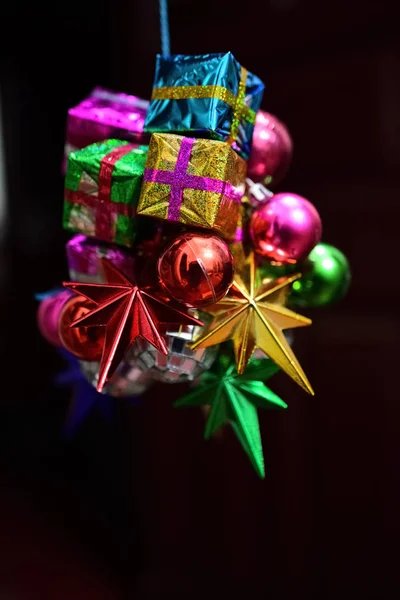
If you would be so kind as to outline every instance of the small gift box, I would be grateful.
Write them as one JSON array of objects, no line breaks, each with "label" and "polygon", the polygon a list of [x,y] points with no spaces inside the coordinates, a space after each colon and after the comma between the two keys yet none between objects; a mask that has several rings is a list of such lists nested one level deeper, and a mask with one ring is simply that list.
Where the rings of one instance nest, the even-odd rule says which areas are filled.
[{"label": "small gift box", "polygon": [[71,152],[96,142],[112,138],[124,140],[140,144],[146,141],[148,137],[143,132],[144,122],[149,102],[128,94],[112,92],[97,86],[86,99],[68,111],[65,152],[65,160]]},{"label": "small gift box", "polygon": [[65,229],[82,233],[109,242],[113,242],[131,248],[136,236],[136,208],[140,193],[148,146],[135,146],[119,140],[106,140],[71,153],[68,158],[67,171],[65,183],[65,194],[63,224]]},{"label": "small gift box", "polygon": [[230,52],[223,54],[211,54],[191,56],[182,55],[168,56],[157,56],[155,78],[151,101],[147,113],[144,129],[150,133],[159,132],[179,133],[190,136],[215,139],[229,142],[245,158],[249,157],[256,113],[260,107],[264,85],[258,77],[249,72],[238,63]]},{"label": "small gift box", "polygon": [[210,140],[183,137],[172,134],[155,134],[151,137],[140,199],[137,210],[139,214],[188,225],[215,230],[228,239],[234,237],[240,213],[241,199],[243,195],[246,170],[246,163],[227,143]]},{"label": "small gift box", "polygon": [[134,270],[134,257],[126,251],[115,245],[109,245],[87,237],[83,235],[75,235],[66,245],[66,253],[70,280],[78,282],[97,283],[105,283],[101,259],[106,258],[130,279]]}]

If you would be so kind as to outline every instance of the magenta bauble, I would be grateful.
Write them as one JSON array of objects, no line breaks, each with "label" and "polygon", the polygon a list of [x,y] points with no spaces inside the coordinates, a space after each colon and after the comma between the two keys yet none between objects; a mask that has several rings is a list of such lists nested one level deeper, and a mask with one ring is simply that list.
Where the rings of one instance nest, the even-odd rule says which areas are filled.
[{"label": "magenta bauble", "polygon": [[39,330],[42,336],[51,344],[58,347],[63,346],[59,335],[58,328],[59,316],[65,304],[71,296],[70,291],[62,291],[60,292],[49,296],[43,299],[38,307],[37,316],[37,322]]},{"label": "magenta bauble", "polygon": [[276,117],[264,111],[259,111],[257,114],[252,144],[252,148],[248,164],[248,176],[257,182],[262,182],[266,185],[275,185],[281,181],[290,166],[293,149],[293,144],[289,133],[285,125]]},{"label": "magenta bauble", "polygon": [[250,224],[250,234],[256,252],[273,261],[284,264],[297,262],[307,257],[316,244],[321,240],[322,226],[320,217],[315,207],[307,200],[299,195],[288,193],[280,193],[275,195],[263,205],[254,211]]}]

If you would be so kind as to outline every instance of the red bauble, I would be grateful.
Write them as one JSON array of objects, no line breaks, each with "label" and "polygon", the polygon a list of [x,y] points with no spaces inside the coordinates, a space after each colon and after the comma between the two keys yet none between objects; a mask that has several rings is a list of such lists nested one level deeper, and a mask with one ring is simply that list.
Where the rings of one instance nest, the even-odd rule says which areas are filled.
[{"label": "red bauble", "polygon": [[79,359],[89,361],[98,361],[101,359],[104,343],[104,333],[103,328],[80,326],[82,327],[71,327],[71,323],[84,316],[93,309],[94,304],[82,296],[73,296],[64,306],[59,317],[58,329],[60,340],[65,348]]},{"label": "red bauble", "polygon": [[234,271],[232,255],[226,243],[218,237],[211,234],[186,233],[180,236],[167,248],[158,260],[158,271],[160,282],[169,295],[177,301],[187,306],[200,308],[217,302],[225,296],[232,283]]},{"label": "red bauble", "polygon": [[256,119],[252,143],[252,148],[248,164],[248,176],[257,182],[262,182],[266,185],[275,185],[281,181],[290,166],[293,149],[293,144],[289,133],[285,125],[276,117],[264,111],[258,111]]},{"label": "red bauble", "polygon": [[321,240],[322,226],[320,217],[314,206],[306,199],[295,194],[281,193],[275,195],[253,213],[250,224],[250,234],[256,252],[269,259],[283,264],[294,263],[307,257],[316,244]]}]

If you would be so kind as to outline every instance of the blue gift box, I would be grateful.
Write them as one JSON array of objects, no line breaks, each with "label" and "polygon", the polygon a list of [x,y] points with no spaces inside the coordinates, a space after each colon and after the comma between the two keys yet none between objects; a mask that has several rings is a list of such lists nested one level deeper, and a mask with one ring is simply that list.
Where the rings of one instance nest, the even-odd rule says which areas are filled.
[{"label": "blue gift box", "polygon": [[189,56],[183,55],[163,56],[157,55],[156,70],[152,96],[145,122],[144,130],[150,133],[175,133],[187,136],[207,138],[228,142],[245,158],[249,157],[256,113],[259,110],[265,85],[259,78],[242,67],[230,52],[224,53]]}]

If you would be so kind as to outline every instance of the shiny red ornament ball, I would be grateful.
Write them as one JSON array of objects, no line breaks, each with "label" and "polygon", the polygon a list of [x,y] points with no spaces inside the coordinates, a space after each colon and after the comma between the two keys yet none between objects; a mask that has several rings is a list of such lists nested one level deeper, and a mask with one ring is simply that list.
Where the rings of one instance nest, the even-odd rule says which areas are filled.
[{"label": "shiny red ornament ball", "polygon": [[63,291],[43,299],[40,304],[37,313],[37,322],[39,330],[42,336],[51,344],[58,347],[62,346],[58,330],[58,325],[60,313],[65,304],[71,296],[70,291]]},{"label": "shiny red ornament ball", "polygon": [[226,243],[218,237],[211,234],[204,234],[188,233],[180,236],[168,247],[158,260],[158,274],[161,285],[172,298],[186,306],[200,308],[217,302],[225,296],[232,283],[234,272],[233,257]]},{"label": "shiny red ornament ball", "polygon": [[248,176],[257,182],[262,182],[266,185],[275,185],[281,181],[285,175],[291,163],[293,148],[292,140],[286,126],[276,117],[271,114],[264,111],[258,111],[256,118],[252,144],[252,148],[248,164]]},{"label": "shiny red ornament ball", "polygon": [[101,359],[104,343],[104,328],[96,327],[71,327],[72,323],[87,314],[95,306],[84,297],[79,295],[71,297],[69,301],[65,304],[60,314],[58,325],[59,336],[63,346],[75,356],[81,360],[92,361],[98,361]]},{"label": "shiny red ornament ball", "polygon": [[315,207],[307,200],[299,195],[288,193],[280,193],[275,195],[263,205],[254,211],[250,224],[250,235],[256,252],[269,259],[282,264],[295,263],[307,257],[311,251],[321,239],[322,229],[321,219]]}]

